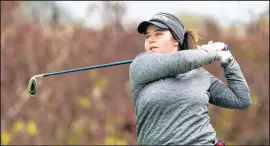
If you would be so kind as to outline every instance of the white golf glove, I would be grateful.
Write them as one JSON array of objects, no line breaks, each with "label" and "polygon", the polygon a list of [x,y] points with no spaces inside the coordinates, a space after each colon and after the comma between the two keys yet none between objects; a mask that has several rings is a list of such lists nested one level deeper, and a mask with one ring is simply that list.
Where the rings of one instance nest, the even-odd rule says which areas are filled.
[{"label": "white golf glove", "polygon": [[204,49],[208,51],[213,51],[213,50],[217,51],[218,56],[218,60],[222,63],[225,63],[226,62],[228,58],[232,57],[232,55],[229,50],[227,51],[222,51],[223,48],[224,50],[225,44],[221,42],[217,42],[209,41],[207,45],[203,45],[199,48]]},{"label": "white golf glove", "polygon": [[232,57],[232,55],[230,51],[229,50],[227,51],[217,51],[218,56],[218,60],[222,63],[225,63],[226,62],[228,58]]},{"label": "white golf glove", "polygon": [[205,45],[203,45],[199,48],[201,49],[204,49],[208,51],[221,51],[225,46],[225,44],[221,42],[212,42],[214,43],[209,43]]}]

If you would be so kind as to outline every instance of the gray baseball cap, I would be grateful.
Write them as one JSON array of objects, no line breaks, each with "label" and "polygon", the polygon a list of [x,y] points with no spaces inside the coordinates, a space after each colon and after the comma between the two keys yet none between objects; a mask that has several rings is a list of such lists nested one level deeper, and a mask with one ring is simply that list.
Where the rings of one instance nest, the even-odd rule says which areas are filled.
[{"label": "gray baseball cap", "polygon": [[184,26],[182,22],[175,16],[171,14],[162,12],[160,12],[156,14],[149,20],[147,21],[142,21],[138,26],[137,31],[141,34],[145,34],[147,29],[148,25],[152,24],[157,26],[158,27],[163,29],[167,29],[170,30],[175,40],[177,40],[181,46],[183,44],[184,36]]}]

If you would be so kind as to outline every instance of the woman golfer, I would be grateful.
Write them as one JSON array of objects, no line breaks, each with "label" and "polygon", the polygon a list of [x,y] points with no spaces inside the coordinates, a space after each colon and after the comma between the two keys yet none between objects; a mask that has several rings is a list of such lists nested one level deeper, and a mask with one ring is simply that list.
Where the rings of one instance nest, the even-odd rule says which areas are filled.
[{"label": "woman golfer", "polygon": [[[143,145],[223,145],[216,136],[216,132],[211,125],[208,113],[208,103],[221,107],[233,109],[246,109],[251,105],[251,101],[249,93],[249,88],[238,64],[229,51],[221,51],[225,44],[220,42],[209,43],[196,49],[197,36],[192,32],[188,31],[184,32],[184,25],[178,18],[171,14],[165,13],[158,13],[149,20],[141,22],[138,27],[138,32],[145,35],[145,52],[136,57],[130,66],[130,81],[132,92],[132,98],[135,106],[136,120],[137,144]],[[217,60],[220,60],[228,84],[223,82],[204,69],[202,66],[213,62]]]}]

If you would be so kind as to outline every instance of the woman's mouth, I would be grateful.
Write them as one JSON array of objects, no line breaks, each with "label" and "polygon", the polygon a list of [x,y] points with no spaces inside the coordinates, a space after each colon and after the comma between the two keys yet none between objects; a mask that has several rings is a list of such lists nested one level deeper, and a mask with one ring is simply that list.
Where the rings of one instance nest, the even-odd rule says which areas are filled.
[{"label": "woman's mouth", "polygon": [[150,46],[150,51],[153,51],[159,48],[155,46],[151,47]]}]

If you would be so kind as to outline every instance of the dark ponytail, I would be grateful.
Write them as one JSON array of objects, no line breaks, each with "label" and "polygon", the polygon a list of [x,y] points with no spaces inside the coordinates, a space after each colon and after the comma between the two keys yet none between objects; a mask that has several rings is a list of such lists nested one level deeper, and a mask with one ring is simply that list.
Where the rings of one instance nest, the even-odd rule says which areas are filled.
[{"label": "dark ponytail", "polygon": [[187,30],[186,32],[185,30],[183,43],[180,47],[180,50],[184,50],[195,49],[197,48],[197,45],[199,45],[199,39],[201,39],[195,31],[189,30]]}]

